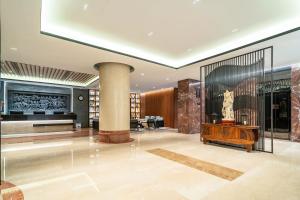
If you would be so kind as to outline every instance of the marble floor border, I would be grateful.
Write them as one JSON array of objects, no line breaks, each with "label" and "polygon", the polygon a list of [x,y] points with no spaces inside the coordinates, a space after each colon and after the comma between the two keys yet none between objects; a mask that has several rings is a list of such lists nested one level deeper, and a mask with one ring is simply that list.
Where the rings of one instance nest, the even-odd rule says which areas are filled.
[{"label": "marble floor border", "polygon": [[204,161],[191,157],[181,154],[163,149],[159,148],[148,150],[146,151],[148,152],[158,156],[174,161],[187,166],[216,176],[227,180],[231,181],[237,178],[242,175],[243,175],[243,172],[212,163]]}]

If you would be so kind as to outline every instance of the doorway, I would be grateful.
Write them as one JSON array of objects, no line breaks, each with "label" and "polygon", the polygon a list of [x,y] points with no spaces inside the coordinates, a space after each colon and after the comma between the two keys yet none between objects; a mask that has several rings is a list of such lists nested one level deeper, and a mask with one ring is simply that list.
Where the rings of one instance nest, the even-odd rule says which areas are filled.
[{"label": "doorway", "polygon": [[273,137],[277,139],[284,139],[289,140],[291,131],[291,77],[291,70],[289,67],[279,68],[274,68],[273,77],[273,93],[269,92],[266,93],[265,100],[266,104],[271,105],[271,94],[273,98],[273,112],[271,115],[271,106],[266,106],[265,115],[265,131],[266,137],[270,137],[271,125],[271,119],[273,123]]}]

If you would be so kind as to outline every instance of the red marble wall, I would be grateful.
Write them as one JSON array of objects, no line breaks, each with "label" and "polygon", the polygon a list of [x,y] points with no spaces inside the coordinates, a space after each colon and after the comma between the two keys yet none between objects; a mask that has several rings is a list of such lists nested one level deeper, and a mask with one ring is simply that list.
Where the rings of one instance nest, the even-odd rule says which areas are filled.
[{"label": "red marble wall", "polygon": [[177,114],[178,123],[177,121],[178,131],[181,133],[190,134],[195,133],[199,133],[200,131],[200,99],[197,95],[197,91],[200,86],[200,82],[196,80],[189,79],[185,79],[178,82],[178,92],[177,111],[178,116]]},{"label": "red marble wall", "polygon": [[300,142],[300,64],[296,65],[294,65],[292,66],[291,75],[291,141],[295,141]]}]

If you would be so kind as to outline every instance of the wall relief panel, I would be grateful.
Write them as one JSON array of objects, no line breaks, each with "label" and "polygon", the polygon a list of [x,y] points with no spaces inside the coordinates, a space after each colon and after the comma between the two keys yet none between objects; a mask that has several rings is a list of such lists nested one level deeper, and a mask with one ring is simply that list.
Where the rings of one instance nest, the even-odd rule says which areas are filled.
[{"label": "wall relief panel", "polygon": [[46,111],[47,114],[52,114],[53,111],[58,111],[69,112],[70,110],[70,95],[68,94],[46,93],[32,92],[13,90],[9,90],[8,93],[8,111],[24,111],[24,113],[30,114],[34,111]]}]

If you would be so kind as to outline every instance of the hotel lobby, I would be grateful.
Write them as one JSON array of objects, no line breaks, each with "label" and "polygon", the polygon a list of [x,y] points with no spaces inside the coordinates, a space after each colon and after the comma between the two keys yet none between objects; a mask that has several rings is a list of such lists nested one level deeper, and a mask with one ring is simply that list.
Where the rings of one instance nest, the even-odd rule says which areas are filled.
[{"label": "hotel lobby", "polygon": [[300,4],[300,0],[225,0],[150,1],[84,0],[80,1],[62,0],[0,0],[1,71],[0,90],[1,173],[0,200],[88,200],[92,199],[123,200],[149,199],[200,200],[276,200],[300,200]]}]

